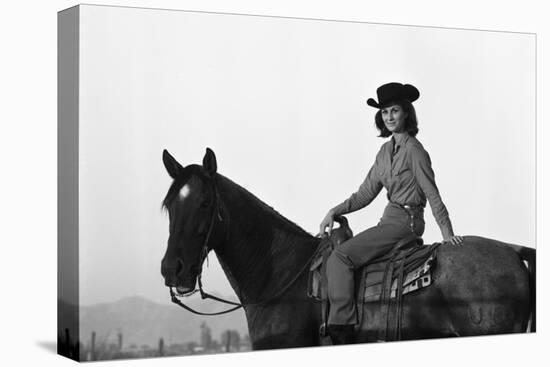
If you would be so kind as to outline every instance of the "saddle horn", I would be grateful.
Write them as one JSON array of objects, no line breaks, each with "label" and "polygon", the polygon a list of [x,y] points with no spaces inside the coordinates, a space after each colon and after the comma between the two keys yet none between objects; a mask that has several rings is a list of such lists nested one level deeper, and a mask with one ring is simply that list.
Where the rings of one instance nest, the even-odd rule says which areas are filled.
[{"label": "saddle horn", "polygon": [[339,228],[333,229],[331,236],[332,241],[337,245],[343,242],[352,237],[353,237],[353,233],[349,225],[347,218],[341,215],[336,215],[333,219],[334,221],[339,223]]}]

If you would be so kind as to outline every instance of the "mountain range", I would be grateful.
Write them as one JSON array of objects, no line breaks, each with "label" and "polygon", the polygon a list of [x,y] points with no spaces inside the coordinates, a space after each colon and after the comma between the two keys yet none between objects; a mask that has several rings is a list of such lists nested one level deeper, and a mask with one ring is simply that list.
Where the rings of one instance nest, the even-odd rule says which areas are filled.
[{"label": "mountain range", "polygon": [[[138,295],[121,299],[115,302],[80,307],[80,329],[81,341],[85,346],[90,343],[92,331],[96,333],[96,344],[118,344],[118,333],[122,334],[123,346],[133,345],[138,346],[146,345],[153,346],[158,345],[159,339],[163,337],[165,345],[180,344],[193,341],[199,342],[201,334],[201,323],[205,322],[210,329],[212,338],[220,340],[222,333],[227,330],[235,330],[242,336],[248,335],[248,331],[244,311],[240,309],[224,315],[208,316],[202,316],[196,315],[173,304],[159,304]],[[228,306],[216,302],[199,299],[187,299],[183,301],[186,305],[204,312],[214,312],[222,310]],[[60,300],[58,303],[60,320],[74,320],[76,312],[76,306],[67,304]],[[229,297],[223,297],[227,299],[234,300]]]}]

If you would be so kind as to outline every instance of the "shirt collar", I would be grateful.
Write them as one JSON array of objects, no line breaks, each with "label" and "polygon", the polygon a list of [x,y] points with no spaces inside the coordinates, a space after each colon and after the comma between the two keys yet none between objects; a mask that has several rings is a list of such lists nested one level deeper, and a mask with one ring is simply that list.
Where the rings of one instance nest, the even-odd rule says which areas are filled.
[{"label": "shirt collar", "polygon": [[405,146],[410,136],[407,131],[403,133],[399,133],[398,135],[400,136],[396,140],[394,136],[391,137],[392,141],[394,141],[397,146],[401,146],[399,147]]}]

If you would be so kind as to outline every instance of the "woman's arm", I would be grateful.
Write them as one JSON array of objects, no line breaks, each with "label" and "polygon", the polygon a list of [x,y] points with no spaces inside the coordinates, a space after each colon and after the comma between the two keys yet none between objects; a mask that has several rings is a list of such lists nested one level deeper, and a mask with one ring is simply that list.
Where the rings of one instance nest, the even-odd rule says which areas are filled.
[{"label": "woman's arm", "polygon": [[369,171],[366,177],[356,192],[355,192],[347,199],[343,202],[328,211],[325,217],[320,224],[320,230],[318,236],[323,235],[327,226],[329,236],[332,230],[334,216],[350,213],[358,210],[370,204],[381,190],[383,186],[377,174],[377,159]]},{"label": "woman's arm", "polygon": [[355,192],[346,200],[333,208],[329,211],[334,215],[340,215],[350,213],[358,210],[370,204],[377,196],[383,187],[382,183],[377,172],[377,165],[376,161],[369,171],[366,177],[356,192]]},{"label": "woman's arm", "polygon": [[411,149],[411,156],[412,170],[417,182],[429,201],[433,215],[440,229],[444,240],[449,241],[454,237],[454,233],[448,212],[441,198],[435,182],[435,176],[431,165],[431,161],[428,153],[421,147],[414,146]]}]

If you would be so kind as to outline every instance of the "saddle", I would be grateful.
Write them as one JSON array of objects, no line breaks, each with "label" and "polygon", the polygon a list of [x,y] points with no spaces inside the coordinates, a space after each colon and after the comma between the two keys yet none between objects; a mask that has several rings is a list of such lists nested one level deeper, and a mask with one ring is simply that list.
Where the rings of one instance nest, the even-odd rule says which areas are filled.
[{"label": "saddle", "polygon": [[[432,284],[431,272],[435,264],[436,255],[435,251],[439,244],[423,245],[423,240],[411,232],[412,234],[400,240],[391,252],[356,270],[355,278],[356,294],[356,301],[359,323],[359,328],[362,323],[364,310],[363,304],[379,302],[382,321],[378,331],[380,340],[399,340],[401,336],[401,325],[402,299],[403,295],[419,290]],[[310,266],[307,295],[312,298],[321,302],[321,317],[322,321],[319,332],[322,337],[327,336],[327,323],[329,307],[326,267],[326,262],[332,251],[340,244],[353,236],[352,232],[345,217],[338,216],[334,219],[340,224],[339,228],[333,230],[330,236],[324,236],[319,246]],[[394,320],[394,326],[390,325],[390,320]]]}]

